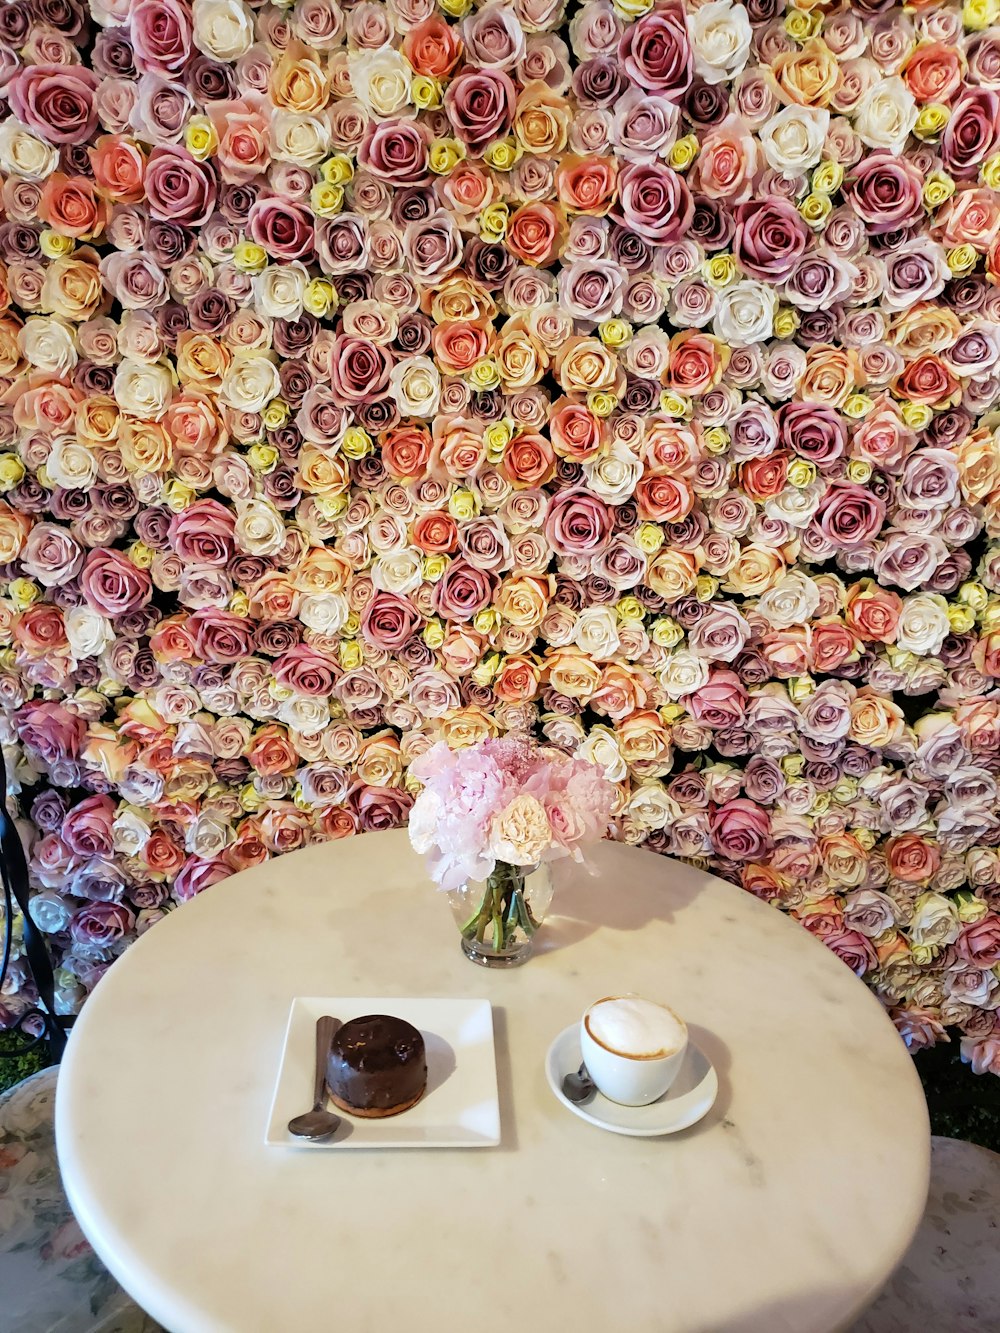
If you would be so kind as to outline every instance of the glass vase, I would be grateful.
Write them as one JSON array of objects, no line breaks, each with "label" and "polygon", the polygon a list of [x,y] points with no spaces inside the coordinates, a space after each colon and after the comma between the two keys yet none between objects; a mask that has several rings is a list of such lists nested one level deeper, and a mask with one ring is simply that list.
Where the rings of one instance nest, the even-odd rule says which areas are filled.
[{"label": "glass vase", "polygon": [[505,967],[520,965],[530,956],[535,933],[541,924],[551,902],[553,888],[548,866],[518,866],[498,861],[488,880],[468,881],[457,889],[448,891],[448,898],[461,934],[461,945],[467,957],[482,966]]}]

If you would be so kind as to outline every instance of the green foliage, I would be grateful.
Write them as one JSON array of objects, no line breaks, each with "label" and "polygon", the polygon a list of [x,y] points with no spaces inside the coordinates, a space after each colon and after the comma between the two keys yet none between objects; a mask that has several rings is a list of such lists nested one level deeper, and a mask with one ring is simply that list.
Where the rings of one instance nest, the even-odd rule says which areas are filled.
[{"label": "green foliage", "polygon": [[1000,1078],[988,1074],[979,1076],[973,1073],[970,1066],[961,1062],[958,1041],[940,1044],[916,1055],[915,1060],[927,1100],[932,1133],[975,1143],[1000,1153]]},{"label": "green foliage", "polygon": [[17,1049],[24,1044],[24,1038],[18,1034],[9,1032],[0,1032],[0,1093],[45,1067],[48,1062],[46,1049],[44,1045],[37,1047],[26,1054],[12,1057],[7,1057],[6,1053]]}]

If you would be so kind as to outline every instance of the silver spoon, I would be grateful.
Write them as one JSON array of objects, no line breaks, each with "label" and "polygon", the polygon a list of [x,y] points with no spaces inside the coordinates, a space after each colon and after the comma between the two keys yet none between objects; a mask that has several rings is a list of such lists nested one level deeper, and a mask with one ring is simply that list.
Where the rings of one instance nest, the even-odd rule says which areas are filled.
[{"label": "silver spoon", "polygon": [[316,1141],[330,1137],[342,1123],[341,1117],[325,1109],[326,1099],[326,1065],[333,1037],[342,1024],[338,1018],[323,1015],[316,1023],[316,1036],[314,1101],[313,1110],[293,1118],[286,1127],[292,1135]]},{"label": "silver spoon", "polygon": [[575,1073],[569,1073],[563,1078],[562,1090],[567,1099],[576,1104],[582,1104],[591,1098],[597,1091],[596,1086],[589,1074],[584,1063],[581,1063],[579,1070]]}]

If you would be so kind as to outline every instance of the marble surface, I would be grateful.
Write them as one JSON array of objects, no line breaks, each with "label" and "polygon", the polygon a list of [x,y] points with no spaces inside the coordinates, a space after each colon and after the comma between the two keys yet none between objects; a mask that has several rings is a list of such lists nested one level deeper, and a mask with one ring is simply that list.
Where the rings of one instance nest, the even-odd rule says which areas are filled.
[{"label": "marble surface", "polygon": [[941,1137],[933,1137],[930,1190],[923,1221],[903,1261],[870,1311],[855,1326],[852,1333],[975,1333],[1000,1329],[1000,1155],[977,1145]]},{"label": "marble surface", "polygon": [[[913,1064],[878,1002],[839,960],[798,925],[732,885],[662,857],[609,843],[596,850],[594,878],[572,865],[559,874],[554,909],[526,966],[496,973],[466,961],[445,899],[435,893],[402,830],[314,846],[233,877],[186,904],[133,945],[98,985],[71,1037],[59,1084],[56,1138],[67,1190],[82,1228],[114,1275],[149,1313],[174,1333],[310,1333],[320,1329],[504,1333],[566,1327],[577,1333],[816,1333],[850,1326],[906,1252],[923,1212],[928,1182],[929,1134],[925,1105]],[[503,1140],[498,1150],[335,1154],[265,1148],[264,1132],[290,1002],[295,995],[353,994],[489,997],[494,1006]],[[720,1096],[703,1122],[671,1138],[642,1140],[610,1135],[570,1115],[554,1100],[543,1073],[547,1046],[594,998],[625,991],[641,992],[679,1009],[719,1071]]]}]

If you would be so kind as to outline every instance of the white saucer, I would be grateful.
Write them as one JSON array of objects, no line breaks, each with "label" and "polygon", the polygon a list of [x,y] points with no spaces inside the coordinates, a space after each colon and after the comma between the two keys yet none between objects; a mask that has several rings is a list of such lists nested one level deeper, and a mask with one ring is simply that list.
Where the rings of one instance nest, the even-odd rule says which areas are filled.
[{"label": "white saucer", "polygon": [[582,1061],[578,1022],[562,1031],[551,1044],[546,1059],[546,1074],[549,1085],[559,1101],[577,1116],[605,1130],[629,1136],[650,1137],[671,1134],[689,1127],[704,1117],[714,1104],[718,1090],[718,1079],[712,1063],[697,1047],[689,1043],[685,1059],[674,1083],[664,1096],[650,1105],[639,1107],[624,1106],[610,1100],[597,1090],[590,1100],[581,1105],[573,1103],[562,1093],[562,1083],[565,1076],[578,1070]]}]

